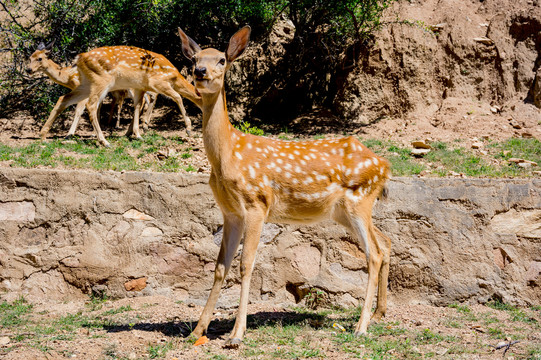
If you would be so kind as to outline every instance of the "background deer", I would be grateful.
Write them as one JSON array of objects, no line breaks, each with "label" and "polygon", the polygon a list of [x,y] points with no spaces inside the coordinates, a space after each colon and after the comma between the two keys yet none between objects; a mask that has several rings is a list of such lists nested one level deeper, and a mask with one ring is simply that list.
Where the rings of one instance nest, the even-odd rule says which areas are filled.
[{"label": "background deer", "polygon": [[[53,42],[46,46],[40,42],[36,51],[30,56],[27,71],[31,73],[41,72],[48,76],[54,82],[72,90],[80,85],[80,78],[76,66],[62,67],[49,58],[49,55]],[[121,110],[125,97],[129,96],[133,98],[133,92],[124,90],[119,90],[111,92],[113,99],[109,116],[108,124],[111,124],[115,108],[117,109],[117,115],[116,126],[118,129],[120,122]],[[77,104],[73,121],[67,136],[70,137],[74,135],[79,121],[87,102],[87,98]],[[151,93],[144,96],[145,101],[148,105],[148,111],[144,118],[144,124],[148,123],[156,99],[156,95]]]},{"label": "background deer", "polygon": [[41,137],[45,138],[55,119],[66,107],[87,99],[87,107],[92,125],[97,134],[98,141],[105,146],[110,146],[104,137],[97,119],[97,113],[99,105],[108,92],[127,89],[132,90],[135,110],[134,116],[126,135],[133,135],[137,138],[141,137],[139,127],[139,117],[144,93],[149,91],[162,94],[172,98],[178,105],[185,122],[188,137],[191,133],[191,122],[184,108],[181,96],[186,97],[201,108],[201,99],[195,92],[193,87],[164,56],[139,48],[128,46],[114,46],[98,48],[78,55],[76,63],[80,84],[69,93],[60,97],[40,133]]},{"label": "background deer", "polygon": [[365,253],[368,264],[368,284],[366,290],[365,303],[355,331],[356,335],[365,334],[370,320],[370,314],[376,287],[378,291],[377,309],[372,318],[378,320],[386,312],[386,292],[388,277],[391,240],[374,227],[372,220],[372,210],[375,200],[384,194],[385,184],[390,175],[390,166],[388,161],[376,155],[353,137],[333,140],[299,141],[283,141],[245,134],[234,128],[228,120],[224,84],[224,76],[234,60],[244,52],[249,40],[250,28],[245,26],[231,38],[225,53],[212,48],[202,49],[179,28],[183,54],[192,60],[196,91],[202,96],[203,124],[203,138],[206,152],[212,167],[210,185],[224,218],[223,237],[217,261],[213,285],[208,300],[193,334],[199,338],[206,332],[224,280],[241,240],[243,244],[241,260],[241,292],[238,312],[233,330],[226,342],[226,346],[238,346],[242,341],[246,327],[246,316],[250,282],[263,222],[294,223],[309,223],[331,218],[343,225],[352,233],[357,244]]}]

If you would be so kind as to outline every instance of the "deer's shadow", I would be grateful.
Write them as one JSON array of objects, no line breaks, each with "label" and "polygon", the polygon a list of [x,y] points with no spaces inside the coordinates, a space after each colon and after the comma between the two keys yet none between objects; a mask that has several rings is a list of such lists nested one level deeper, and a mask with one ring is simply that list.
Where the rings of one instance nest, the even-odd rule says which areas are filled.
[{"label": "deer's shadow", "polygon": [[[247,316],[247,329],[254,329],[267,326],[277,326],[304,325],[308,324],[315,327],[330,326],[333,320],[329,319],[323,315],[312,313],[302,313],[291,311],[281,311],[277,312],[260,312],[253,314]],[[110,333],[130,331],[135,330],[153,332],[160,332],[165,336],[188,337],[197,324],[197,321],[169,321],[156,323],[144,322],[133,325],[108,325],[104,326],[105,330]],[[233,329],[235,318],[229,318],[227,319],[214,319],[210,324],[206,335],[210,339],[217,339],[229,333]]]}]

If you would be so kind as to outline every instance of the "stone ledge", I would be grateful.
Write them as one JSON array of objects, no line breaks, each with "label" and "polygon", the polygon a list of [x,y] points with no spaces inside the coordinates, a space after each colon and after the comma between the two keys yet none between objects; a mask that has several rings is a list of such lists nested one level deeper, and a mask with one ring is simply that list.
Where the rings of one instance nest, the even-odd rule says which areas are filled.
[{"label": "stone ledge", "polygon": [[[214,264],[219,248],[222,219],[207,183],[209,176],[135,172],[108,172],[40,170],[0,168],[0,290],[15,294],[64,298],[98,289],[116,297],[156,294],[173,294],[180,299],[200,302],[205,299],[212,283]],[[390,295],[399,300],[417,300],[441,305],[461,301],[483,301],[496,297],[512,303],[529,304],[541,302],[539,264],[539,220],[541,216],[541,181],[537,179],[477,179],[395,178],[389,183],[390,199],[377,203],[374,214],[375,224],[393,240],[390,280]],[[253,301],[293,302],[301,289],[317,288],[326,292],[331,300],[351,306],[351,299],[362,299],[366,282],[366,260],[342,227],[329,221],[312,226],[266,225],[257,256],[251,291]],[[225,306],[238,297],[239,265],[235,258],[221,302]],[[129,280],[146,278],[144,286],[124,287]]]}]

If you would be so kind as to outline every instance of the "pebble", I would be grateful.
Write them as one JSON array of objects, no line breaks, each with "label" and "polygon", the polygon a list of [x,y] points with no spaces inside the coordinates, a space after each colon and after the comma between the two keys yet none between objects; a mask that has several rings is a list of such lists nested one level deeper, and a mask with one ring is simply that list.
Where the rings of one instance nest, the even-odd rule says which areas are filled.
[{"label": "pebble", "polygon": [[415,156],[423,156],[429,153],[430,151],[430,149],[422,149],[416,148],[411,151],[411,154]]},{"label": "pebble", "polygon": [[10,342],[10,338],[6,336],[4,337],[0,337],[0,346],[4,346],[9,344]]}]

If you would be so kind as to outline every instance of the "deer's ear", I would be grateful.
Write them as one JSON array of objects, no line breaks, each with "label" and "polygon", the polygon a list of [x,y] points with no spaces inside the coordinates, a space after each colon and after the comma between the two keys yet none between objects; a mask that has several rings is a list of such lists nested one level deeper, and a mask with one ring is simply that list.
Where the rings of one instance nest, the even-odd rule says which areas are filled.
[{"label": "deer's ear", "polygon": [[184,33],[180,27],[178,29],[178,34],[181,40],[182,44],[182,51],[185,57],[191,60],[195,54],[201,51],[201,49],[196,42]]},{"label": "deer's ear", "polygon": [[232,62],[242,54],[246,48],[248,44],[251,31],[250,26],[245,26],[237,31],[231,38],[226,51],[226,55],[228,62]]},{"label": "deer's ear", "polygon": [[36,50],[45,50],[46,48],[45,44],[42,42],[41,41],[38,45]]},{"label": "deer's ear", "polygon": [[54,38],[50,43],[45,46],[45,50],[50,51],[52,49],[55,42]]}]

